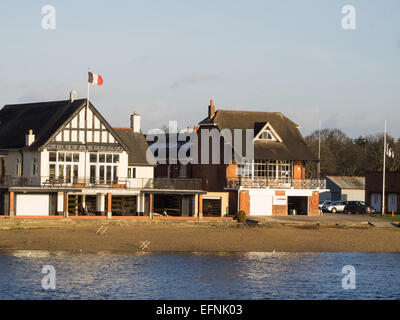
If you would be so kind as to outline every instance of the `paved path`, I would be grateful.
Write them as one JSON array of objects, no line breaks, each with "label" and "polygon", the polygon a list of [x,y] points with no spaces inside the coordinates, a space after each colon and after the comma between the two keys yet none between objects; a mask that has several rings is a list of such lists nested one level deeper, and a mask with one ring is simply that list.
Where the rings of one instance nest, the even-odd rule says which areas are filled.
[{"label": "paved path", "polygon": [[258,222],[269,222],[292,223],[305,223],[309,222],[318,223],[323,223],[358,224],[369,224],[376,227],[397,227],[390,221],[384,220],[380,218],[376,218],[368,215],[354,214],[324,214],[320,216],[305,216],[301,215],[289,216],[252,216],[247,220]]}]

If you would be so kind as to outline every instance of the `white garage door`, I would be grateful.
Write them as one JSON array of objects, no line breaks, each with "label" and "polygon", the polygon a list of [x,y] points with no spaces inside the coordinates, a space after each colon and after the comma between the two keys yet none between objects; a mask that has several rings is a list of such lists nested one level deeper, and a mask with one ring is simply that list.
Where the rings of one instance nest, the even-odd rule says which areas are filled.
[{"label": "white garage door", "polygon": [[260,195],[251,195],[250,198],[250,215],[272,215],[272,196]]},{"label": "white garage door", "polygon": [[16,194],[16,215],[23,216],[49,216],[49,195],[35,194]]}]

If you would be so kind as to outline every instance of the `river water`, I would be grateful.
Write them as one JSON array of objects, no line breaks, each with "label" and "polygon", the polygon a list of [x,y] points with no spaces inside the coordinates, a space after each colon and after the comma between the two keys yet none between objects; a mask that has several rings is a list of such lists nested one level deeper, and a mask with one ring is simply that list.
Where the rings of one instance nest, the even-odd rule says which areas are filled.
[{"label": "river water", "polygon": [[[233,254],[225,253],[207,254],[203,253],[165,254],[150,253],[133,255],[99,254],[70,254],[41,251],[17,251],[10,254],[0,254],[0,299],[220,299],[386,299],[400,299],[400,253],[255,253]],[[41,282],[44,277],[49,278],[52,274],[42,273],[42,267],[52,265],[55,272],[54,282],[44,282],[45,284],[55,283],[55,289],[44,289]],[[350,266],[353,274],[342,273],[343,266]],[[342,282],[346,283],[348,289],[344,289]]]}]

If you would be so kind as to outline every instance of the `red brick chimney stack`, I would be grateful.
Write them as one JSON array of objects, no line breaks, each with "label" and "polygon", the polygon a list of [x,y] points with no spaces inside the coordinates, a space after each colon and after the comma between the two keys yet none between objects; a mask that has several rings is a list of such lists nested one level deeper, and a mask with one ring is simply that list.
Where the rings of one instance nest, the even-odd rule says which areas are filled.
[{"label": "red brick chimney stack", "polygon": [[210,100],[210,104],[208,110],[208,117],[210,118],[214,115],[215,111],[215,107],[213,101],[214,100]]}]

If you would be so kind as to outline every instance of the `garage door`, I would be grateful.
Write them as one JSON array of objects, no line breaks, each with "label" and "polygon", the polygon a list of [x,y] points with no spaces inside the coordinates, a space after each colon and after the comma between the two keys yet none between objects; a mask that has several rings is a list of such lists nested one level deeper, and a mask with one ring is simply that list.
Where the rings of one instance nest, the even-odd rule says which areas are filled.
[{"label": "garage door", "polygon": [[272,215],[272,196],[251,195],[250,198],[250,215]]},{"label": "garage door", "polygon": [[397,194],[389,193],[388,196],[388,210],[387,208],[388,213],[391,213],[393,211],[395,213],[397,213]]},{"label": "garage door", "polygon": [[372,193],[371,196],[371,207],[372,207],[377,211],[375,212],[380,212],[382,211],[382,207],[381,194],[376,193]]},{"label": "garage door", "polygon": [[25,216],[49,216],[49,195],[25,194],[16,194],[16,215]]}]

